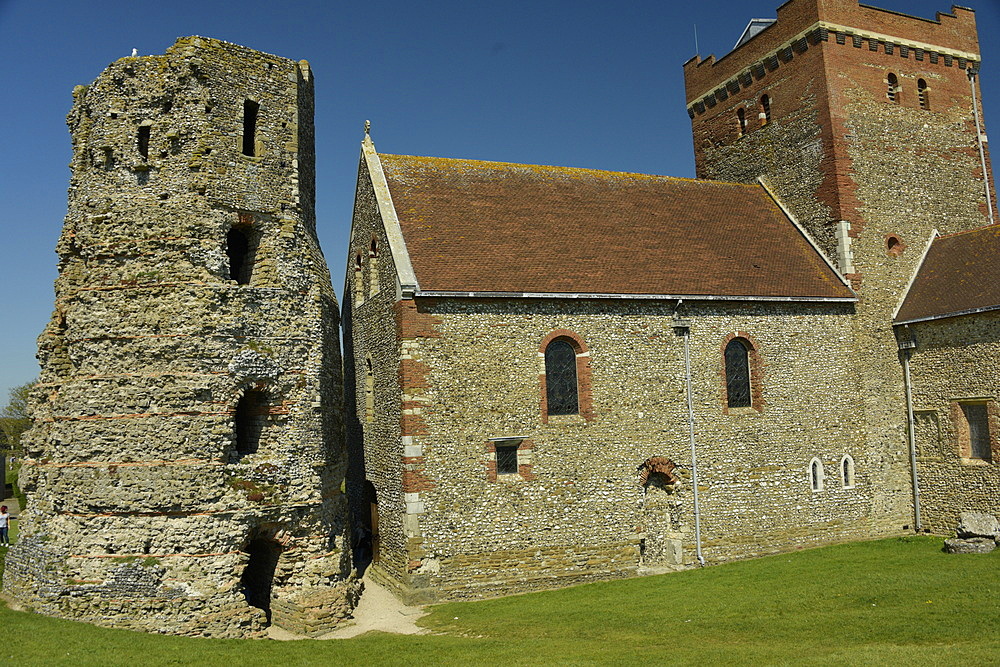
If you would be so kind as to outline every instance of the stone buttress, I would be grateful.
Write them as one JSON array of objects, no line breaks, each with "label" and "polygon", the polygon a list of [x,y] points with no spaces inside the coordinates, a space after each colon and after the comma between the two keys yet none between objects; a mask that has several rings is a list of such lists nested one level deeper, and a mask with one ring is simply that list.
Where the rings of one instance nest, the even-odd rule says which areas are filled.
[{"label": "stone buttress", "polygon": [[38,343],[42,374],[33,399],[34,427],[27,436],[22,482],[30,500],[21,517],[21,539],[7,557],[4,590],[42,613],[146,631],[231,637],[258,635],[270,623],[301,633],[320,633],[349,616],[359,593],[347,544],[341,367],[336,300],[316,235],[314,206],[313,83],[310,66],[215,40],[183,37],[162,56],[126,57],[112,64],[91,86],[77,88],[68,121],[74,142],[68,212],[60,241],[55,313]]}]

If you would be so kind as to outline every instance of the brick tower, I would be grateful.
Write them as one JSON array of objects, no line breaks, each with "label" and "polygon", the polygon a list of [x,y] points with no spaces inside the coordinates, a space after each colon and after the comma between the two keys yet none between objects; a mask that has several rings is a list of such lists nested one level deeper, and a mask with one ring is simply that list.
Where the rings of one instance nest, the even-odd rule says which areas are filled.
[{"label": "brick tower", "polygon": [[269,622],[304,634],[324,631],[349,615],[358,593],[346,544],[345,474],[337,304],[316,236],[314,206],[313,79],[308,65],[215,40],[192,37],[178,40],[163,56],[127,57],[112,64],[88,87],[78,86],[68,120],[74,145],[68,211],[58,249],[55,315],[38,342],[42,371],[32,410],[36,424],[27,437],[22,480],[30,502],[22,517],[22,537],[7,559],[4,588],[42,613],[149,631],[235,637],[259,634]]},{"label": "brick tower", "polygon": [[[702,178],[750,182],[761,175],[834,261],[860,296],[855,319],[859,375],[859,400],[865,418],[867,460],[862,463],[878,493],[873,515],[887,518],[876,530],[891,530],[912,524],[906,444],[906,413],[892,315],[934,229],[946,234],[979,227],[994,222],[995,198],[979,100],[977,72],[981,63],[973,10],[956,7],[929,20],[861,5],[855,0],[790,0],[777,9],[777,21],[751,24],[739,45],[722,59],[696,57],[684,64],[688,112],[692,120],[697,175]],[[817,378],[822,379],[823,359],[816,359]]]}]

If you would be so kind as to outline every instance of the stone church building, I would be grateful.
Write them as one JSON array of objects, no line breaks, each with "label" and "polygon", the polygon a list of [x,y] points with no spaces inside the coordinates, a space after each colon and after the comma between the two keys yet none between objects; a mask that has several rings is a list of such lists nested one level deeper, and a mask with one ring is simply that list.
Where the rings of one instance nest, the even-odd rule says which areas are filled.
[{"label": "stone church building", "polygon": [[313,75],[309,65],[208,38],[183,37],[163,55],[123,58],[74,93],[72,171],[52,320],[39,338],[40,381],[34,391],[20,482],[28,496],[18,541],[6,556],[3,590],[42,613],[146,631],[229,637],[261,636],[269,625],[317,636],[349,618],[360,593],[359,564],[408,601],[427,601],[488,596],[711,564],[818,545],[919,531],[947,533],[960,510],[1000,511],[1000,231],[979,98],[980,59],[973,11],[958,7],[929,21],[844,0],[787,0],[773,20],[753,20],[732,53],[684,63],[698,179],[379,153],[367,133],[362,143],[343,304],[338,306],[316,233]]},{"label": "stone church building", "polygon": [[842,0],[789,0],[771,21],[753,20],[734,50],[721,59],[696,57],[684,65],[698,180],[556,167],[380,154],[367,134],[362,146],[343,308],[350,492],[362,536],[371,538],[372,574],[412,601],[478,597],[688,567],[843,541],[919,531],[947,533],[961,510],[1000,511],[1000,265],[1000,236],[978,91],[979,52],[973,10],[956,7],[930,21]]}]

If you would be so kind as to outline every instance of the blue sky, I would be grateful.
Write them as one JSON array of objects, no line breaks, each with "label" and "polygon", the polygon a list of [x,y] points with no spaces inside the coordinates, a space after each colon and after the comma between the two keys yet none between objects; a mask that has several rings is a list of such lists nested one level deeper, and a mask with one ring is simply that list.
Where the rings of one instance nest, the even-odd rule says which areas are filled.
[{"label": "blue sky", "polygon": [[[286,57],[309,60],[316,77],[317,220],[322,244],[338,295],[341,290],[363,120],[372,119],[372,137],[381,152],[571,166],[693,177],[690,126],[685,107],[681,64],[695,53],[695,25],[701,56],[725,54],[752,17],[774,17],[778,0],[722,0],[713,2],[537,0],[533,2],[397,1],[342,2],[172,0],[168,2],[112,2],[104,0],[0,0],[0,125],[3,135],[0,165],[1,238],[0,253],[0,401],[5,402],[8,388],[36,377],[35,340],[52,313],[56,264],[54,249],[65,213],[71,143],[65,124],[73,85],[90,83],[110,63],[137,48],[141,55],[162,53],[179,36],[197,34],[227,40]],[[984,61],[982,83],[988,128],[1000,112],[1000,78],[994,68],[1000,53],[1000,0],[967,0],[976,9]],[[939,0],[869,0],[868,4],[929,18],[951,6]]]}]

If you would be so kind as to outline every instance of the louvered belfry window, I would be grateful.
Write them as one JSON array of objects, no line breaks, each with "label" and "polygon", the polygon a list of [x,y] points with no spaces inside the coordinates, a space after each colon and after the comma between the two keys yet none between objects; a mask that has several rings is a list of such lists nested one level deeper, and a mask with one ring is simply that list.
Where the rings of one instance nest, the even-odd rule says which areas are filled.
[{"label": "louvered belfry window", "polygon": [[545,366],[547,413],[551,415],[561,415],[578,414],[579,410],[576,358],[576,351],[567,341],[558,339],[553,341],[545,348]]},{"label": "louvered belfry window", "polygon": [[749,356],[748,345],[739,339],[734,339],[727,344],[725,351],[725,364],[728,408],[751,407]]}]

